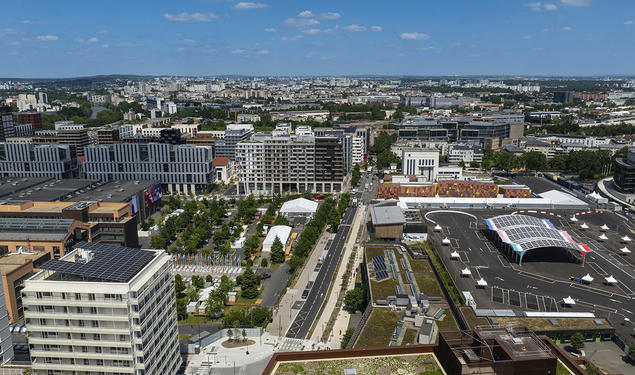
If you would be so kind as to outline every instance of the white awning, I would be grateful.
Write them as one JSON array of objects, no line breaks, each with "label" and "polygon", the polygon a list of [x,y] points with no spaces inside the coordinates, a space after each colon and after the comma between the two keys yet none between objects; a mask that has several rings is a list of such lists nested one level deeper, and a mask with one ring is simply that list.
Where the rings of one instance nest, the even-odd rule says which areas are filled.
[{"label": "white awning", "polygon": [[605,280],[607,284],[613,284],[617,283],[617,281],[612,275],[608,277],[605,277]]},{"label": "white awning", "polygon": [[583,281],[587,282],[591,283],[594,279],[588,272],[587,275],[583,276],[582,279]]},{"label": "white awning", "polygon": [[582,223],[580,226],[581,229],[587,229],[589,228],[587,224],[586,223]]},{"label": "white awning", "polygon": [[451,253],[450,256],[451,258],[456,259],[460,258],[460,256],[458,252],[456,251],[455,251]]},{"label": "white awning", "polygon": [[461,270],[461,274],[464,275],[471,275],[471,272],[467,266],[466,268]]},{"label": "white awning", "polygon": [[626,247],[626,246],[622,248],[621,247],[620,252],[623,254],[628,254],[632,252]]},{"label": "white awning", "polygon": [[450,244],[450,241],[447,237],[443,239],[442,242],[444,245],[449,244]]},{"label": "white awning", "polygon": [[624,242],[631,242],[631,238],[627,235],[626,235],[620,239]]},{"label": "white awning", "polygon": [[608,237],[606,235],[602,234],[598,236],[599,239],[604,241],[608,239]]},{"label": "white awning", "polygon": [[438,232],[442,231],[442,227],[441,226],[437,224],[434,228],[434,231]]},{"label": "white awning", "polygon": [[563,299],[563,303],[567,305],[575,305],[576,303],[572,297],[570,296],[567,297]]},{"label": "white awning", "polygon": [[574,216],[573,215],[570,219],[571,222],[576,222],[579,220]]},{"label": "white awning", "polygon": [[480,286],[487,286],[487,282],[482,278],[478,280],[477,281],[477,285]]},{"label": "white awning", "polygon": [[605,224],[603,225],[599,228],[603,231],[608,231],[609,229],[609,227]]}]

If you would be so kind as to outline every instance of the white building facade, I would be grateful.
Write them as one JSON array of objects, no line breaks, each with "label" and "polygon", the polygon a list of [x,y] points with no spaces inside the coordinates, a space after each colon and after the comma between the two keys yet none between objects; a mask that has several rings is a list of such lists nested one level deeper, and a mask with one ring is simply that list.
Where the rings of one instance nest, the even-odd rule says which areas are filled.
[{"label": "white building facade", "polygon": [[404,148],[402,151],[402,170],[404,174],[419,176],[423,177],[426,182],[433,182],[437,178],[439,165],[439,151],[435,149],[413,148]]}]

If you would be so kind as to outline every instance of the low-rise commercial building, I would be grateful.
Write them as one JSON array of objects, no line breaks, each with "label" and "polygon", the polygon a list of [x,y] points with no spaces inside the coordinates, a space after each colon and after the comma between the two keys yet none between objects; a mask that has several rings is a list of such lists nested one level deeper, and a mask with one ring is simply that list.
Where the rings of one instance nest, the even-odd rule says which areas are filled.
[{"label": "low-rise commercial building", "polygon": [[403,235],[403,227],[406,222],[405,217],[400,207],[396,205],[397,201],[387,201],[370,206],[371,221],[375,234],[376,238],[400,240]]}]

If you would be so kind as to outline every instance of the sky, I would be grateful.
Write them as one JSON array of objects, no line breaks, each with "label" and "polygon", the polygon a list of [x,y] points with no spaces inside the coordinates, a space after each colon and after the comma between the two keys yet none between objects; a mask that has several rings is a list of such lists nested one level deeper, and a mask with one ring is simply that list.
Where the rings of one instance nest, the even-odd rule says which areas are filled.
[{"label": "sky", "polygon": [[0,18],[0,77],[72,77],[105,74],[175,75],[206,76],[236,74],[245,75],[443,75],[544,75],[565,76],[635,74],[635,0],[551,0],[547,1],[487,0],[395,0],[391,1],[361,0],[268,0],[240,1],[236,0],[122,1],[31,0],[4,2]]}]

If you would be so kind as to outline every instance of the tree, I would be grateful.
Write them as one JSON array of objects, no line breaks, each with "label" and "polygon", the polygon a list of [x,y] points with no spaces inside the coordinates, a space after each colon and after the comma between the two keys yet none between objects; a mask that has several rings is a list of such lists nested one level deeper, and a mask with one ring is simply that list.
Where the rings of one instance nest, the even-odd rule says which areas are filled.
[{"label": "tree", "polygon": [[167,240],[166,239],[162,234],[159,234],[152,237],[150,243],[150,247],[154,249],[160,249],[165,248],[167,244]]},{"label": "tree", "polygon": [[273,225],[284,225],[289,226],[289,221],[286,217],[279,215],[278,215],[273,223]]},{"label": "tree", "polygon": [[525,152],[521,157],[521,161],[524,166],[526,170],[535,171],[543,170],[547,165],[547,158],[543,153],[535,151]]},{"label": "tree", "polygon": [[233,334],[234,334],[232,329],[231,328],[227,330],[227,334],[230,341],[233,340]]},{"label": "tree", "polygon": [[175,276],[175,289],[177,296],[181,294],[185,291],[186,287],[185,283],[182,279],[181,275],[177,274]]},{"label": "tree", "polygon": [[245,341],[247,336],[247,333],[245,329],[243,327],[242,333],[243,341]]},{"label": "tree", "polygon": [[280,239],[276,236],[271,247],[271,259],[272,263],[280,263],[284,262],[285,259],[284,246]]},{"label": "tree", "polygon": [[345,349],[349,342],[354,332],[354,328],[348,328],[345,332],[342,338],[341,344],[341,348],[344,349]]},{"label": "tree", "polygon": [[577,332],[571,336],[570,339],[571,346],[577,350],[579,350],[583,348],[585,344],[584,341],[584,337],[581,332]]},{"label": "tree", "polygon": [[140,225],[141,229],[141,230],[146,231],[150,228],[150,224],[146,221],[144,221],[146,220],[142,221]]},{"label": "tree", "polygon": [[399,164],[400,162],[400,158],[395,155],[390,149],[386,149],[379,154],[377,158],[377,168],[380,169],[385,169],[390,167],[390,164],[394,163]]},{"label": "tree", "polygon": [[201,276],[195,275],[193,276],[192,277],[192,285],[199,289],[201,289],[205,287],[205,283],[204,279]]},{"label": "tree", "polygon": [[357,186],[361,178],[361,173],[359,165],[355,165],[352,170],[351,182],[351,186]]},{"label": "tree", "polygon": [[365,292],[363,288],[355,288],[355,289],[348,291],[345,296],[344,301],[345,307],[351,311],[354,312],[362,309],[365,303]]},{"label": "tree", "polygon": [[635,358],[635,345],[630,345],[629,347],[629,351],[628,355],[632,358]]},{"label": "tree", "polygon": [[243,274],[238,276],[236,280],[241,288],[241,297],[248,299],[252,299],[257,297],[259,293],[260,280],[260,276],[256,275],[251,268],[248,267]]},{"label": "tree", "polygon": [[268,262],[266,258],[263,258],[260,265],[263,269],[264,268],[268,267]]}]

